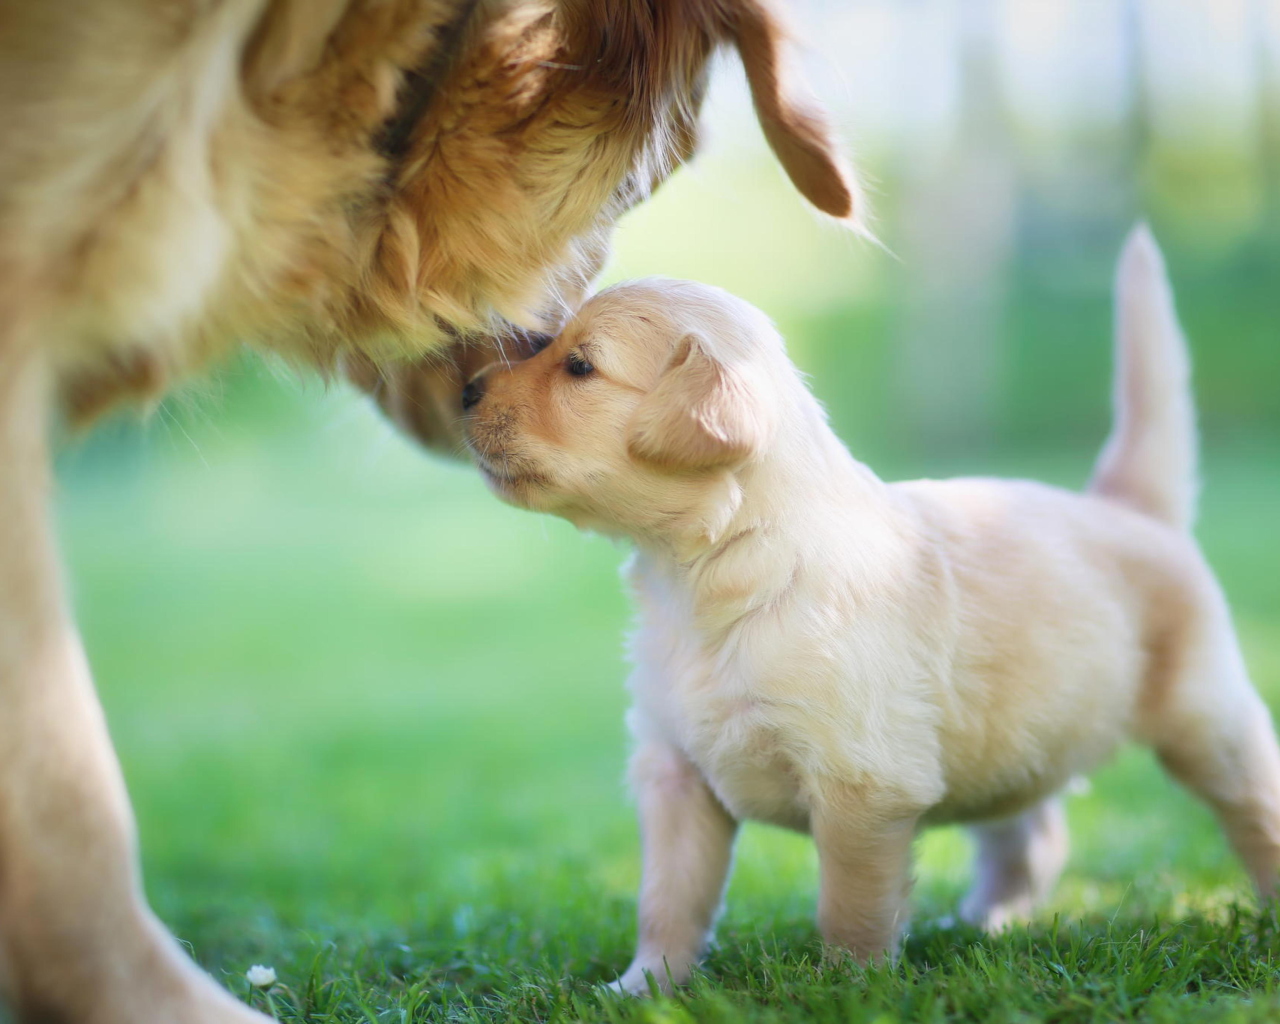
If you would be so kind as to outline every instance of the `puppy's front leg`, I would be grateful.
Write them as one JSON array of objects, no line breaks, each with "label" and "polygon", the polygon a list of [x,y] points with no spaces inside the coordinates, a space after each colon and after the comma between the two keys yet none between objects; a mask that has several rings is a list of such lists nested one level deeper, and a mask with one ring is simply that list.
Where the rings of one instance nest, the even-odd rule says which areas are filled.
[{"label": "puppy's front leg", "polygon": [[820,885],[818,908],[818,927],[827,945],[848,951],[860,963],[895,955],[900,933],[906,921],[911,877],[911,847],[916,831],[917,815],[875,809],[849,787],[835,786],[816,801],[812,813],[812,830],[819,857]]},{"label": "puppy's front leg", "polygon": [[643,846],[643,872],[639,903],[639,941],[634,961],[614,987],[633,994],[647,994],[650,974],[663,992],[686,982],[705,949],[721,902],[729,867],[737,824],[708,786],[697,768],[675,749],[652,740],[641,745],[632,759],[631,776],[638,806]]}]

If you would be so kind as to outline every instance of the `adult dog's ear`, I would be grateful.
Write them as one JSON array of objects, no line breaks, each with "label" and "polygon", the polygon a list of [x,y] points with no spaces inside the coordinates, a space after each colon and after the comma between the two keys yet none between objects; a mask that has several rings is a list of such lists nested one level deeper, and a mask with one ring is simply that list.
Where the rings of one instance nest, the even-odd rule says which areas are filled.
[{"label": "adult dog's ear", "polygon": [[763,450],[773,430],[773,415],[764,389],[753,382],[740,370],[712,358],[698,335],[690,334],[681,339],[655,388],[641,401],[628,427],[628,453],[635,459],[664,469],[691,472],[728,468],[743,464]]},{"label": "adult dog's ear", "polygon": [[740,54],[758,118],[765,137],[794,185],[816,208],[857,228],[862,228],[863,204],[855,177],[840,154],[825,113],[788,80],[788,33],[767,0],[739,0],[726,6],[724,13],[729,34]]}]

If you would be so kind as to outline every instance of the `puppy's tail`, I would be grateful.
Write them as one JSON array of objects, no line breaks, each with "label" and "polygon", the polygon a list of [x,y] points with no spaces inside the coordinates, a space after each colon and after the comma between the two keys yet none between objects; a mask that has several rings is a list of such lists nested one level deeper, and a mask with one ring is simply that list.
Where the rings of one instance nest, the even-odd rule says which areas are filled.
[{"label": "puppy's tail", "polygon": [[1179,325],[1162,255],[1148,227],[1139,224],[1131,233],[1121,255],[1116,278],[1114,426],[1098,461],[1088,490],[1128,505],[1180,529],[1189,530],[1194,521],[1198,488],[1195,410],[1190,385],[1190,362],[1186,344]]}]

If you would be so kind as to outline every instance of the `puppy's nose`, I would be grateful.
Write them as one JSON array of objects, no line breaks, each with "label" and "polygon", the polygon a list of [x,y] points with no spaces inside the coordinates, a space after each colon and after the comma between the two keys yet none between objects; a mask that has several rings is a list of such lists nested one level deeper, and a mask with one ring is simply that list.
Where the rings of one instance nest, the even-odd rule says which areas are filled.
[{"label": "puppy's nose", "polygon": [[462,391],[461,402],[464,410],[470,410],[482,400],[484,393],[484,382],[482,377],[477,377],[466,384]]}]

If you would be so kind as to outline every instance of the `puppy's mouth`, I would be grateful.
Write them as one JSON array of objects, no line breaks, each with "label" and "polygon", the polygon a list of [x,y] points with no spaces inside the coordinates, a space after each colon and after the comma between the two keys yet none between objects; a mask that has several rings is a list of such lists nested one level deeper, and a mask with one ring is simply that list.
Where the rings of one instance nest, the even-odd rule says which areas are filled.
[{"label": "puppy's mouth", "polygon": [[470,415],[464,426],[464,437],[471,455],[487,484],[498,497],[518,505],[527,506],[534,492],[550,483],[546,477],[533,462],[519,451],[519,432],[512,413],[507,410],[484,416]]},{"label": "puppy's mouth", "polygon": [[478,463],[482,474],[492,485],[507,490],[515,490],[542,485],[544,481],[538,474],[530,472],[522,472],[516,471],[509,467],[496,467],[482,461]]},{"label": "puppy's mouth", "polygon": [[500,496],[519,499],[531,491],[546,486],[545,477],[519,460],[502,451],[486,452],[479,449],[473,439],[469,439],[469,444],[477,466],[486,482]]}]

